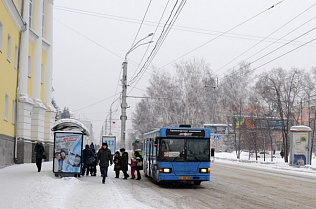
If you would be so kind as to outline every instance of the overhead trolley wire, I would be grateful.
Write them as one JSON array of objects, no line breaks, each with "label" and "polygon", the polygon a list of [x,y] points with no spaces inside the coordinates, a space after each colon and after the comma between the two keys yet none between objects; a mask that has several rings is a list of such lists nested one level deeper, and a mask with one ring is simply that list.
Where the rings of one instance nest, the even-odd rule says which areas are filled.
[{"label": "overhead trolley wire", "polygon": [[285,1],[286,0],[283,0],[279,2],[262,11],[248,19],[240,23],[228,30],[222,33],[208,41],[202,44],[186,53],[159,68],[160,69],[161,69],[170,64],[174,62],[195,51],[199,49],[213,41],[228,33],[233,30],[250,21],[262,14],[274,8],[278,5]]},{"label": "overhead trolley wire", "polygon": [[[300,13],[290,20],[277,29],[275,30],[267,36],[252,46],[246,50],[230,61],[215,71],[214,73],[217,72],[225,67],[229,64],[231,63],[249,51],[258,45],[271,36],[280,30],[293,21],[309,10],[316,5],[316,3],[306,9],[302,12]],[[286,36],[292,32],[294,31],[294,30],[277,40],[278,41],[282,38]],[[271,44],[268,47],[275,43],[275,42]],[[312,18],[313,19],[316,17]]]},{"label": "overhead trolley wire", "polygon": [[137,38],[143,24],[146,17],[148,11],[151,4],[152,0],[150,0],[149,4],[148,5],[145,13],[142,20],[136,35],[132,44],[131,47],[132,48]]},{"label": "overhead trolley wire", "polygon": [[[151,42],[152,41],[159,27],[161,21],[164,15],[169,3],[169,0],[168,0],[166,5],[161,16],[159,21],[154,32],[154,34],[151,38]],[[141,65],[140,65],[142,62],[144,58],[147,53],[148,49],[149,49],[150,45],[148,45],[144,54],[140,62],[140,63],[132,76],[132,78],[133,78]]]},{"label": "overhead trolley wire", "polygon": [[[315,38],[308,41],[301,45],[278,56],[262,64],[257,67],[253,68],[253,69],[246,73],[247,74],[251,72],[253,72],[258,69],[278,59],[298,49],[310,43],[311,43],[316,40],[316,38]],[[240,75],[239,75],[235,78],[237,79],[242,76]],[[222,80],[226,77],[224,77],[218,80]],[[251,64],[253,63],[249,63],[248,66]],[[313,31],[316,27],[313,29],[312,29]],[[226,84],[224,83],[220,85]]]},{"label": "overhead trolley wire", "polygon": [[81,111],[79,110],[85,109],[98,104],[103,102],[111,98],[116,96],[118,94],[120,93],[117,93],[116,95],[111,95],[113,96],[108,97],[97,102],[91,104],[87,106],[74,110],[74,112]]},{"label": "overhead trolley wire", "polygon": [[[255,70],[263,66],[265,66],[265,65],[270,63],[286,55],[302,47],[316,40],[316,38],[315,38],[311,40],[307,42],[306,42],[303,44],[283,54],[263,64],[253,69],[254,70]],[[313,31],[315,29],[314,27]]]},{"label": "overhead trolley wire", "polygon": [[[70,8],[68,7],[63,7],[54,5],[54,9],[84,15],[92,16],[100,18],[110,19],[112,20],[125,22],[137,24],[140,24],[141,20],[139,19],[125,17],[112,15],[84,10]],[[215,36],[223,33],[222,31],[218,31],[206,29],[190,27],[178,25],[174,25],[171,30],[176,30],[194,33],[210,35]],[[246,40],[261,40],[263,37],[256,36],[244,34],[234,33],[226,33],[226,35],[221,35],[224,37],[234,38]],[[158,22],[148,21],[144,21],[143,25],[155,26]],[[267,42],[271,42],[276,39],[273,38],[269,38],[264,41]],[[161,23],[159,23],[158,27],[162,27],[164,25]],[[280,40],[283,41],[289,41],[287,40]],[[311,46],[316,47],[316,46],[310,45]]]},{"label": "overhead trolley wire", "polygon": [[[316,28],[314,28],[305,33],[291,40],[277,48],[271,52],[259,58],[252,62],[250,63],[253,63],[263,58],[277,50],[281,48],[294,42],[299,38],[310,32]],[[291,31],[280,38],[278,40],[279,40],[284,37],[288,35],[305,25],[309,22],[316,18],[316,16],[315,16],[303,24],[296,28]],[[257,52],[246,59],[244,60],[246,61],[258,54],[269,47],[274,44],[277,40]],[[236,67],[240,65],[238,64],[237,64],[225,72],[219,75],[220,76],[224,75],[224,74],[230,70],[234,69]]]},{"label": "overhead trolley wire", "polygon": [[[137,76],[132,77],[132,78],[129,82],[129,84],[132,84],[134,79],[138,76],[139,76],[140,72],[143,70],[144,66],[148,61],[149,57],[151,57],[154,52],[156,49],[158,44],[160,43],[161,39],[161,38],[165,32],[165,30],[166,26],[170,19],[172,15],[174,10],[176,7],[178,3],[178,0],[177,0],[174,5],[166,22],[165,23],[161,32],[158,39],[157,40],[154,47],[151,52],[144,64],[140,70],[136,75]],[[161,16],[160,20],[162,18]]]},{"label": "overhead trolley wire", "polygon": [[[183,0],[180,4],[178,8],[173,16],[171,20],[170,19],[172,14],[176,6],[176,3],[168,19],[165,24],[164,28],[156,44],[151,53],[148,57],[146,61],[141,69],[134,78],[131,79],[130,84],[134,83],[138,76],[140,76],[137,82],[137,84],[146,71],[148,67],[158,52],[163,43],[170,31],[173,25],[177,19],[183,8],[186,3],[186,0]],[[165,26],[168,24],[168,25],[165,31]]]}]

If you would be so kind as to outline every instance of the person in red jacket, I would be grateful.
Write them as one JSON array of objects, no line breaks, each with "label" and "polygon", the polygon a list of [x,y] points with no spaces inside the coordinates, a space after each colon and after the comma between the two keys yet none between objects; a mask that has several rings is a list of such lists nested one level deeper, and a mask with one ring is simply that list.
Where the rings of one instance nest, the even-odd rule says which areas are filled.
[{"label": "person in red jacket", "polygon": [[132,157],[131,160],[130,167],[131,165],[131,177],[132,175],[131,179],[135,179],[135,175],[136,165],[136,159]]}]

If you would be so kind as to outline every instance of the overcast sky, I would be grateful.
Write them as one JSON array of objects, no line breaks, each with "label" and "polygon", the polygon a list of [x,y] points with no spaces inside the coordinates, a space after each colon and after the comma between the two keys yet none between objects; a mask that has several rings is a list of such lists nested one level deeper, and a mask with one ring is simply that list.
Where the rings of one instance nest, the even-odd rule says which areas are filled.
[{"label": "overcast sky", "polygon": [[[136,87],[131,91],[132,87],[128,87],[128,96],[142,96],[145,92],[150,76],[152,66],[173,72],[173,63],[197,58],[205,60],[219,78],[228,73],[230,69],[242,61],[252,62],[261,58],[250,66],[258,73],[277,67],[288,69],[294,67],[309,70],[316,65],[316,41],[305,44],[316,38],[316,6],[316,2],[312,0],[207,0],[188,0],[181,11],[173,26],[143,77],[136,83],[131,85]],[[140,46],[128,55],[128,81],[140,70],[137,65],[143,65],[154,46],[175,4],[176,0],[74,0],[54,0],[54,45],[53,96],[60,108],[67,106],[74,112],[76,118],[91,120],[94,126],[95,137],[99,138],[102,125],[109,113],[111,104],[119,95],[122,89],[120,84],[122,63],[126,54],[134,43],[151,33],[155,32],[152,44]],[[112,127],[112,132],[119,137],[120,129],[120,99],[113,103],[112,109],[117,111],[113,116],[116,122]],[[130,119],[137,103],[141,99],[128,98],[127,102],[130,107],[127,111],[128,119]],[[127,127],[131,129],[131,120],[127,120]],[[151,41],[151,36],[142,42]],[[290,43],[290,41],[302,35],[303,36]],[[160,27],[157,26],[162,15]],[[140,29],[141,22],[145,15],[144,21]],[[182,2],[179,0],[176,8]]]}]

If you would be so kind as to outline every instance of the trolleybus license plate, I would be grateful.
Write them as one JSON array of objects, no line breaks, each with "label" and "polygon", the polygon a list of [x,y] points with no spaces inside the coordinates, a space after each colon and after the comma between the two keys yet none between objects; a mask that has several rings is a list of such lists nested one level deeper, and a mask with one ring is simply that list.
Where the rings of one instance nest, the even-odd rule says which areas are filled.
[{"label": "trolleybus license plate", "polygon": [[179,177],[179,179],[186,180],[190,179],[190,177]]}]

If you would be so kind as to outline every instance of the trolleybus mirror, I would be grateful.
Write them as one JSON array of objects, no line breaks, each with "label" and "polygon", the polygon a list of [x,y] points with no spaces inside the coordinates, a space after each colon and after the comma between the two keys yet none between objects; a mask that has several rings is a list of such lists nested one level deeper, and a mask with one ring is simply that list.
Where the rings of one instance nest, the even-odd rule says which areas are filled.
[{"label": "trolleybus mirror", "polygon": [[215,149],[213,148],[211,148],[211,157],[214,157],[215,151]]}]

